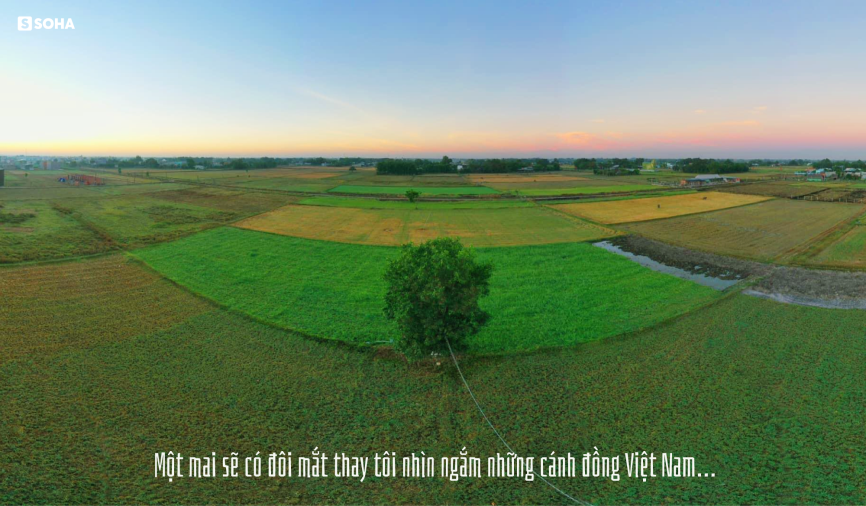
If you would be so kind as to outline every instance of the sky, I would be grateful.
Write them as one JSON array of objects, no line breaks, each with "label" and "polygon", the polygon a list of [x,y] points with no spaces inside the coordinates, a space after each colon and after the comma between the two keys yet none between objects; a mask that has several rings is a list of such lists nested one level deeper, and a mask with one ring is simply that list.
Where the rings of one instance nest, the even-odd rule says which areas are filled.
[{"label": "sky", "polygon": [[[551,157],[607,157],[866,158],[866,1],[726,1],[450,1],[166,1],[56,2],[4,0],[0,5],[0,154],[190,156]],[[18,17],[73,19],[74,29],[18,31]]]}]

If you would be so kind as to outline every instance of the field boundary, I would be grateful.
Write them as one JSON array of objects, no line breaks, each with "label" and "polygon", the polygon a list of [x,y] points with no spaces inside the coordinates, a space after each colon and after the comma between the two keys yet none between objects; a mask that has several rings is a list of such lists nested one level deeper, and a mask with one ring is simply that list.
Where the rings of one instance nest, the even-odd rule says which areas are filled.
[{"label": "field boundary", "polygon": [[323,343],[335,344],[354,350],[369,350],[375,348],[376,343],[353,343],[348,341],[316,335],[297,329],[280,325],[270,321],[265,320],[221,303],[172,279],[156,269],[140,258],[128,251],[121,253],[127,256],[130,260],[150,272],[165,280],[180,289],[212,305],[216,308],[240,316],[256,323],[276,329],[294,334],[300,337]]},{"label": "field boundary", "polygon": [[[787,259],[789,264],[815,268],[814,264],[806,263],[831,246],[836,241],[852,230],[857,226],[857,222],[866,214],[866,206],[863,206],[859,213],[841,222],[820,234],[806,243],[798,246],[781,254],[773,259],[775,261]],[[855,268],[854,270],[863,270]]]}]

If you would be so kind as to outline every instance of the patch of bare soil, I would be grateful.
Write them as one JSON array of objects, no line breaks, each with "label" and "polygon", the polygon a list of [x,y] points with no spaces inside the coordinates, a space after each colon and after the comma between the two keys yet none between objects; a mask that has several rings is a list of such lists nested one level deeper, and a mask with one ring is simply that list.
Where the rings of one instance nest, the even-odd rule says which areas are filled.
[{"label": "patch of bare soil", "polygon": [[830,308],[849,309],[866,309],[866,273],[860,272],[819,270],[765,264],[695,251],[636,236],[625,236],[609,240],[627,252],[647,256],[659,262],[693,272],[697,272],[724,279],[758,278],[757,282],[743,293],[748,295],[770,299],[783,303]]},{"label": "patch of bare soil", "polygon": [[634,235],[615,237],[609,241],[625,251],[635,254],[647,256],[660,263],[682,269],[697,274],[702,274],[726,280],[766,275],[774,268],[765,264],[697,251],[671,245]]},{"label": "patch of bare soil", "polygon": [[866,309],[866,273],[856,272],[815,270],[793,267],[777,267],[748,292],[757,292],[756,295],[768,296],[782,302],[833,308],[855,308]]}]

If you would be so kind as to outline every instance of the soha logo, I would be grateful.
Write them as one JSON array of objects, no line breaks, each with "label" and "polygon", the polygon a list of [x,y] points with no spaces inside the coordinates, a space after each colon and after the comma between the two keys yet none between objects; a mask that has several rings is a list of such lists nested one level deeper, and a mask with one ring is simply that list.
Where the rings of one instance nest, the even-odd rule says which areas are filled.
[{"label": "soha logo", "polygon": [[75,29],[73,21],[71,18],[66,19],[62,18],[33,18],[29,16],[18,16],[18,31],[30,31],[34,29]]}]

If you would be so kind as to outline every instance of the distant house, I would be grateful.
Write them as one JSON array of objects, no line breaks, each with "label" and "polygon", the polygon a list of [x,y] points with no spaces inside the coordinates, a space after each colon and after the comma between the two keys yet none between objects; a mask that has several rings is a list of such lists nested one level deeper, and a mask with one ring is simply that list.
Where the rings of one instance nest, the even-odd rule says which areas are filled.
[{"label": "distant house", "polygon": [[833,180],[837,179],[837,174],[833,171],[829,171],[825,169],[819,169],[817,170],[809,171],[806,176],[807,181],[814,182],[823,182],[827,180]]},{"label": "distant house", "polygon": [[459,172],[464,170],[464,166],[462,164],[458,164],[456,168],[457,171]]},{"label": "distant house", "polygon": [[520,172],[534,172],[534,168],[532,167],[524,167],[520,169],[517,170]]},{"label": "distant house", "polygon": [[732,177],[725,177],[718,174],[702,174],[694,177],[682,180],[680,184],[682,186],[692,186],[690,187],[727,183],[737,183],[741,182],[740,178]]}]

